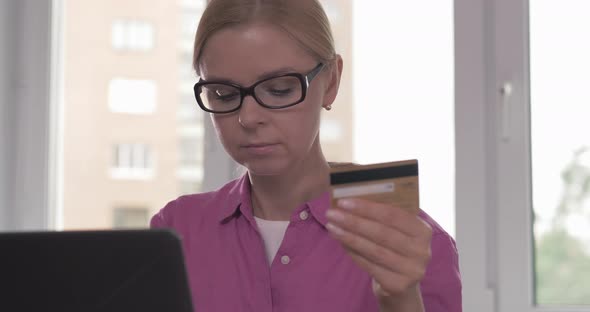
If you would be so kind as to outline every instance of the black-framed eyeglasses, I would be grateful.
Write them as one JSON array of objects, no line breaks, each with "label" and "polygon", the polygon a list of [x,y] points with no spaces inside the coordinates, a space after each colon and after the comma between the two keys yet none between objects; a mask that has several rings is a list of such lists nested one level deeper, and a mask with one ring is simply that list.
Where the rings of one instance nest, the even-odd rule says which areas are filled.
[{"label": "black-framed eyeglasses", "polygon": [[293,106],[305,100],[308,88],[311,82],[324,67],[324,63],[319,63],[315,68],[305,75],[298,73],[289,73],[264,79],[257,82],[251,86],[245,88],[239,85],[223,81],[207,81],[201,80],[194,85],[194,91],[195,97],[199,105],[204,111],[217,114],[230,113],[240,109],[246,96],[251,95],[259,105],[271,109],[281,109]]}]

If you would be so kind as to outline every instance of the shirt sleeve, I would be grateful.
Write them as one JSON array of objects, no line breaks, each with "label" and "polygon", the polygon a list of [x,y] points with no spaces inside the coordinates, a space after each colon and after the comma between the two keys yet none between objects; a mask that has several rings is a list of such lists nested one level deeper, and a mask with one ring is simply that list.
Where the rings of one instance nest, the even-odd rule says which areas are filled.
[{"label": "shirt sleeve", "polygon": [[165,205],[165,207],[164,207],[153,216],[152,217],[150,221],[150,228],[169,228],[172,226],[171,221],[168,216],[171,214],[170,210],[174,209],[176,205],[176,200],[174,200]]},{"label": "shirt sleeve", "polygon": [[425,310],[427,312],[462,312],[462,292],[461,278],[459,270],[458,254],[455,242],[447,233],[438,233],[433,236],[431,244],[431,259],[424,278],[421,283],[421,289]]}]

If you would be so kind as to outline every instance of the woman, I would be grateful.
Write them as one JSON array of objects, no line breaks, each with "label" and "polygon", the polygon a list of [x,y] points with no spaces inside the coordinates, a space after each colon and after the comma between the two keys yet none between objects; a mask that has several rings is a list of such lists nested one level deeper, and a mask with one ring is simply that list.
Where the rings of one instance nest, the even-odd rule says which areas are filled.
[{"label": "woman", "polygon": [[461,287],[456,249],[453,239],[423,211],[418,217],[396,207],[360,200],[345,200],[329,210],[329,164],[323,156],[319,139],[321,109],[330,110],[337,94],[343,65],[341,57],[336,53],[327,17],[317,0],[213,0],[208,5],[199,24],[194,46],[194,68],[202,79],[194,86],[198,105],[210,114],[218,136],[229,155],[248,170],[244,176],[213,192],[180,197],[171,202],[152,218],[152,226],[174,228],[182,238],[194,306],[202,311],[461,311]]}]

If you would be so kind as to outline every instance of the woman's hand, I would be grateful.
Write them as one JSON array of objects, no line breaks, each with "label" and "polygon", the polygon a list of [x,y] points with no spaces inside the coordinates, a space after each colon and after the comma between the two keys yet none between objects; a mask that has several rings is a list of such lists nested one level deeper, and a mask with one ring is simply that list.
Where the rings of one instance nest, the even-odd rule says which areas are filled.
[{"label": "woman's hand", "polygon": [[425,273],[430,257],[430,245],[432,234],[432,228],[417,216],[399,208],[388,205],[360,199],[347,199],[338,201],[338,206],[327,211],[328,222],[327,227],[334,238],[340,241],[355,262],[373,277],[373,291],[379,300],[382,311],[423,311],[423,307],[419,284]]}]

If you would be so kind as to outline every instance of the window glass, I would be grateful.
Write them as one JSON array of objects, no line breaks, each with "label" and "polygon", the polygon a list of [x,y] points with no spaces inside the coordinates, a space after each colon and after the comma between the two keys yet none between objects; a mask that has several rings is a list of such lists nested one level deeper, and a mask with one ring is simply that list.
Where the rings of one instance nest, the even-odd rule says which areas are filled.
[{"label": "window glass", "polygon": [[151,80],[135,80],[120,78],[110,80],[108,94],[109,107],[112,112],[120,113],[139,114],[150,114],[155,112],[157,100],[157,92],[156,83]]},{"label": "window glass", "polygon": [[590,124],[588,120],[590,113],[590,90],[587,85],[590,80],[590,41],[586,39],[590,29],[590,2],[574,0],[555,1],[544,0],[530,2],[531,121],[532,159],[532,186],[534,215],[536,303],[542,306],[590,305],[590,135]]},{"label": "window glass", "polygon": [[[149,217],[180,194],[199,192],[202,179],[202,115],[192,97],[192,86],[197,80],[191,72],[191,43],[206,0],[175,1],[163,0],[103,0],[63,0],[61,39],[64,58],[60,69],[63,80],[63,138],[63,167],[60,173],[63,184],[61,197],[63,202],[57,222],[59,229],[111,228],[141,225],[147,227]],[[190,167],[182,162],[190,159]]]}]

